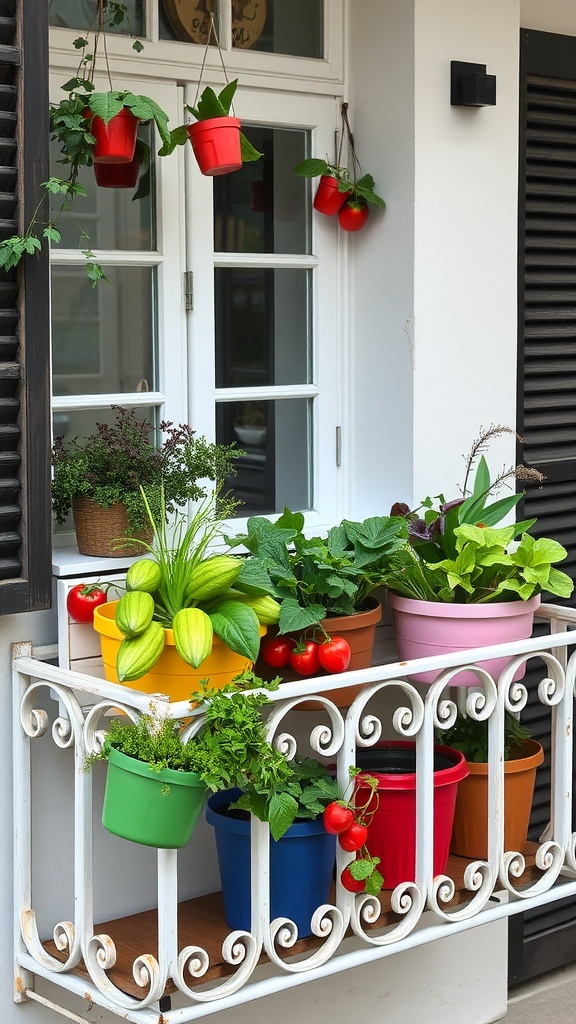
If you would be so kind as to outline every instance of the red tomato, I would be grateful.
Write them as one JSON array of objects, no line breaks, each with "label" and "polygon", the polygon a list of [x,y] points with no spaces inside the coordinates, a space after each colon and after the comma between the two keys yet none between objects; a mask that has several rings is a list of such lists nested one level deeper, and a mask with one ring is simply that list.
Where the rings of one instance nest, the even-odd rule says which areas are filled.
[{"label": "red tomato", "polygon": [[313,676],[318,672],[319,664],[318,645],[312,641],[306,641],[302,648],[295,647],[290,656],[290,664],[294,671],[305,676]]},{"label": "red tomato", "polygon": [[334,636],[327,641],[320,644],[318,648],[318,656],[320,664],[324,669],[330,673],[337,673],[345,671],[349,666],[351,658],[351,650],[347,640],[339,636]]},{"label": "red tomato", "polygon": [[366,842],[368,834],[368,828],[360,823],[354,822],[343,832],[339,834],[338,841],[341,847],[347,852],[355,852],[360,849]]},{"label": "red tomato", "polygon": [[353,825],[355,820],[353,811],[349,808],[337,802],[331,802],[325,809],[323,813],[323,823],[327,832],[331,834],[339,834],[347,830]]},{"label": "red tomato", "polygon": [[289,664],[291,654],[295,645],[295,641],[288,637],[279,636],[270,638],[262,646],[262,657],[265,663],[271,667],[276,668],[282,668]]},{"label": "red tomato", "polygon": [[341,208],[338,214],[339,223],[342,229],[349,232],[354,232],[360,230],[365,224],[369,214],[369,209],[368,204],[359,200],[348,200]]},{"label": "red tomato", "polygon": [[67,597],[67,609],[71,617],[78,622],[93,623],[94,608],[107,602],[107,593],[97,585],[91,584],[80,583],[71,588]]},{"label": "red tomato", "polygon": [[353,877],[349,865],[341,872],[340,880],[344,888],[349,891],[355,893],[364,891],[365,887],[365,880],[358,880]]}]

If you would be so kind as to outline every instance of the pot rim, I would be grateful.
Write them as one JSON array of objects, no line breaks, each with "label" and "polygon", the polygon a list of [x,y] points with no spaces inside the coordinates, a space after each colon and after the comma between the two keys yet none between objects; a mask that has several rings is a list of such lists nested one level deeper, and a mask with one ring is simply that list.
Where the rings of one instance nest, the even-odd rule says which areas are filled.
[{"label": "pot rim", "polygon": [[[537,741],[531,738],[527,738],[519,748],[515,748],[520,756],[518,756],[503,762],[505,774],[511,774],[529,771],[536,768],[542,764],[544,760],[544,751],[542,745]],[[470,775],[482,776],[488,775],[488,762],[467,762]],[[525,755],[520,752],[526,750]]]},{"label": "pot rim", "polygon": [[394,611],[408,612],[414,615],[443,618],[461,618],[465,619],[514,617],[518,615],[528,614],[536,610],[541,602],[541,595],[537,594],[527,600],[510,600],[484,604],[470,603],[451,603],[439,601],[434,602],[401,596],[391,591],[387,591],[387,603]]},{"label": "pot rim", "polygon": [[[119,641],[123,640],[124,636],[116,625],[115,618],[116,608],[120,600],[110,601],[96,607],[94,611],[93,622],[94,629],[100,634]],[[171,628],[164,627],[165,639],[166,646],[175,646],[174,633]],[[227,646],[221,638],[215,632],[212,639],[213,646]],[[261,637],[265,635],[267,631],[267,627],[260,624],[259,629],[259,633]]]},{"label": "pot rim", "polygon": [[[453,758],[454,762],[449,768],[441,769],[434,772],[434,789],[459,782],[469,774],[469,766],[463,753],[446,745],[434,743],[434,752]],[[360,784],[362,779],[368,775],[375,777],[379,780],[378,789],[395,790],[416,790],[416,772],[395,773],[391,775],[374,770],[364,769],[356,778]],[[415,741],[393,740],[386,740],[375,745],[373,749],[406,750],[414,750],[416,746]]]},{"label": "pot rim", "polygon": [[197,134],[202,131],[228,127],[240,129],[241,125],[241,120],[231,115],[221,117],[209,118],[192,122],[185,126],[189,136]]},{"label": "pot rim", "polygon": [[[212,793],[209,797],[206,806],[206,820],[215,828],[219,827],[222,831],[249,836],[251,827],[251,821],[228,816],[221,808],[235,801],[241,794],[241,789],[233,788]],[[322,815],[315,819],[296,820],[288,829],[278,842],[291,838],[296,839],[308,835],[328,834],[324,827]]]},{"label": "pot rim", "polygon": [[164,768],[157,772],[152,770],[147,763],[130,756],[111,746],[108,756],[109,762],[124,771],[156,781],[189,787],[206,789],[205,783],[201,781],[199,773],[192,771],[179,770]]}]

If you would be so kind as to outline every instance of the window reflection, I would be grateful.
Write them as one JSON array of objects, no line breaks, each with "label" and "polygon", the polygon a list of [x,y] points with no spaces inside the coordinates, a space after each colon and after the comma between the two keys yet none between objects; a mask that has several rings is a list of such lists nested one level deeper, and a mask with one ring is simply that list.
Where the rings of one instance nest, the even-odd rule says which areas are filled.
[{"label": "window reflection", "polygon": [[[73,28],[81,28],[89,31],[97,26],[98,0],[49,0],[49,24],[56,27]],[[126,15],[123,21],[118,25],[106,25],[106,31],[141,36],[145,34],[144,25],[144,0],[122,0],[126,10]]]},{"label": "window reflection", "polygon": [[309,219],[307,207],[307,181],[293,173],[293,167],[307,156],[308,133],[300,130],[248,126],[243,129],[250,142],[265,156],[261,160],[244,164],[241,169],[233,174],[219,176],[214,179],[214,230],[216,251],[233,252],[259,252],[303,254],[310,253]]},{"label": "window reflection", "polygon": [[323,0],[232,0],[232,27],[233,43],[235,47],[318,59],[323,57]]},{"label": "window reflection", "polygon": [[153,351],[156,328],[153,318],[155,283],[155,272],[152,268],[128,267],[104,267],[111,288],[103,282],[93,289],[82,266],[54,266],[52,280],[52,339],[53,389],[55,395],[121,393],[155,389]]},{"label": "window reflection", "polygon": [[308,383],[310,372],[310,270],[217,268],[215,272],[216,382],[217,387],[237,387]]},{"label": "window reflection", "polygon": [[277,401],[250,401],[219,404],[217,408],[217,442],[224,443],[235,441],[246,454],[236,461],[237,475],[226,481],[235,496],[242,502],[237,514],[242,516],[280,511],[287,505],[292,508],[306,509],[311,507],[312,500],[309,457],[311,446],[311,401],[307,399],[292,399]]}]

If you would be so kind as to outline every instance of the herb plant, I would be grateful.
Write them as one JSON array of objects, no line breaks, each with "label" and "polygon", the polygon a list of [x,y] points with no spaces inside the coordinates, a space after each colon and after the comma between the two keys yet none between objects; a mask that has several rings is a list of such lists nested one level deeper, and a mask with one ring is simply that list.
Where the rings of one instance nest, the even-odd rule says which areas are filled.
[{"label": "herb plant", "polygon": [[361,523],[344,520],[340,525],[330,530],[326,538],[307,538],[303,532],[304,516],[286,509],[274,523],[262,516],[248,519],[247,534],[235,538],[231,543],[244,545],[251,554],[236,585],[240,589],[250,590],[251,585],[263,587],[281,602],[279,629],[281,634],[305,630],[331,615],[348,615],[363,610],[367,599],[373,589],[382,583],[390,557],[405,544],[406,526],[400,518],[373,517]]},{"label": "herb plant", "polygon": [[[218,95],[209,85],[204,89],[196,106],[187,105],[185,109],[199,121],[229,116],[238,83],[238,78],[226,84]],[[185,144],[188,139],[187,125],[182,125],[171,131],[169,139],[165,140],[159,155],[164,156],[170,154],[176,146]],[[240,146],[242,162],[252,162],[259,159],[264,155],[254,148],[244,134],[240,131]]]},{"label": "herb plant", "polygon": [[234,444],[227,446],[212,444],[197,435],[190,426],[167,421],[160,424],[159,431],[165,435],[158,447],[155,442],[155,430],[149,422],[139,420],[135,411],[113,406],[116,415],[114,424],[97,423],[95,434],[83,439],[76,437],[67,441],[62,435],[56,438],[52,453],[54,471],[52,487],[52,507],[58,523],[63,523],[71,511],[74,497],[87,497],[106,509],[118,501],[126,506],[130,531],[136,533],[146,525],[148,518],[140,487],[144,486],[152,513],[157,517],[160,510],[160,495],[163,488],[165,508],[168,515],[188,500],[198,500],[207,494],[206,481],[218,482],[234,472],[232,460],[240,453]]},{"label": "herb plant", "polygon": [[327,161],[317,158],[310,158],[299,163],[294,169],[294,173],[304,177],[330,176],[336,178],[338,182],[338,190],[346,195],[349,201],[363,202],[375,205],[381,208],[385,208],[385,201],[373,191],[375,187],[374,178],[369,174],[364,174],[355,180],[348,168],[329,164]]},{"label": "herb plant", "polygon": [[[479,721],[463,715],[458,715],[454,726],[444,732],[438,730],[437,735],[437,741],[463,753],[467,761],[477,763],[486,763],[488,759],[488,721]],[[516,750],[521,747],[530,736],[530,731],[512,714],[506,710],[504,724],[504,759],[508,760],[513,757]]]}]

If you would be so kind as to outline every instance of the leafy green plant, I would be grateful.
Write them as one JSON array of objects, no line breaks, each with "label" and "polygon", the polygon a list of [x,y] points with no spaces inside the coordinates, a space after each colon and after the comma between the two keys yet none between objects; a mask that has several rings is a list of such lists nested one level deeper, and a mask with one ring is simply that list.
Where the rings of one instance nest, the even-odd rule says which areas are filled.
[{"label": "leafy green plant", "polygon": [[[488,759],[488,722],[474,719],[460,714],[452,727],[444,732],[437,730],[437,742],[444,744],[463,753],[467,761],[477,763],[486,763]],[[511,712],[505,712],[504,729],[504,759],[508,760],[514,757],[516,752],[530,737],[530,732]]]},{"label": "leafy green plant", "polygon": [[[506,432],[514,433],[509,427],[492,426],[475,441],[468,459],[462,498],[447,501],[442,493],[434,499],[427,498],[415,512],[399,502],[392,506],[391,515],[403,518],[409,542],[392,554],[383,581],[384,585],[400,595],[421,600],[464,603],[482,603],[515,599],[527,600],[535,594],[546,592],[565,598],[571,595],[574,583],[566,574],[553,566],[567,557],[566,549],[556,541],[545,538],[534,539],[528,532],[536,523],[535,518],[501,528],[496,527],[523,497],[523,491],[490,502],[495,489],[510,477],[542,481],[541,474],[522,467],[505,471],[492,483],[486,460],[482,452],[489,440]],[[468,479],[476,458],[478,462],[471,493],[467,492]]]},{"label": "leafy green plant", "polygon": [[338,190],[347,195],[349,201],[369,203],[385,209],[385,201],[374,192],[375,183],[371,174],[363,174],[357,180],[352,176],[348,168],[329,164],[327,161],[317,158],[310,158],[299,163],[294,169],[294,173],[304,177],[330,176],[336,178],[338,182]]},{"label": "leafy green plant", "polygon": [[340,525],[330,530],[326,538],[307,538],[304,533],[304,515],[286,509],[275,523],[264,517],[251,517],[247,522],[248,533],[228,541],[233,545],[243,544],[251,554],[235,586],[249,592],[252,586],[262,588],[281,602],[279,633],[286,633],[304,630],[317,624],[326,617],[352,614],[363,609],[371,591],[381,584],[392,553],[400,549],[405,542],[406,526],[400,518],[373,517],[361,523],[344,520]]},{"label": "leafy green plant", "polygon": [[78,497],[90,498],[106,509],[118,501],[126,506],[130,530],[136,533],[148,523],[148,513],[139,487],[145,486],[148,502],[155,516],[159,515],[162,489],[166,512],[170,514],[187,500],[198,500],[207,494],[206,481],[220,481],[234,472],[232,460],[241,453],[234,444],[227,446],[212,444],[197,435],[190,426],[179,424],[178,428],[168,421],[162,422],[158,431],[166,436],[158,446],[155,442],[155,431],[150,423],[139,419],[134,410],[114,406],[115,421],[112,425],[98,423],[94,434],[82,439],[76,437],[67,441],[62,435],[56,438],[52,452],[53,475],[52,490],[52,507],[58,523],[63,523],[71,511],[73,500]]},{"label": "leafy green plant", "polygon": [[[196,106],[186,105],[186,110],[190,113],[199,121],[230,116],[233,100],[238,84],[238,78],[226,84],[218,95],[211,86],[205,87]],[[184,124],[171,131],[169,140],[165,140],[159,155],[164,156],[169,155],[177,146],[186,144],[188,137],[187,124]],[[263,154],[256,150],[242,132],[240,134],[241,162],[252,162],[261,158]]]},{"label": "leafy green plant", "polygon": [[[161,497],[160,516],[154,516],[143,489],[142,495],[154,536],[153,545],[140,542],[148,551],[158,570],[151,582],[142,579],[141,566],[150,570],[149,559],[134,563],[127,575],[127,593],[121,598],[116,609],[116,624],[124,637],[118,652],[116,666],[120,682],[139,678],[151,669],[161,655],[165,642],[164,628],[172,628],[177,652],[188,663],[197,669],[210,654],[215,634],[233,651],[254,662],[258,656],[260,641],[260,625],[278,622],[280,606],[262,590],[249,596],[232,589],[243,568],[243,560],[234,556],[209,552],[209,547],[222,532],[222,519],[233,513],[234,503],[206,498],[190,519],[177,514],[169,524]],[[130,581],[133,572],[138,581],[134,587]]]}]

